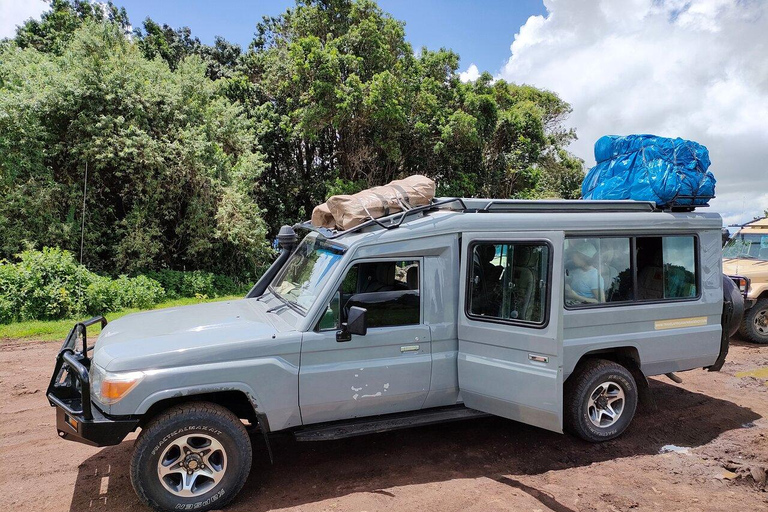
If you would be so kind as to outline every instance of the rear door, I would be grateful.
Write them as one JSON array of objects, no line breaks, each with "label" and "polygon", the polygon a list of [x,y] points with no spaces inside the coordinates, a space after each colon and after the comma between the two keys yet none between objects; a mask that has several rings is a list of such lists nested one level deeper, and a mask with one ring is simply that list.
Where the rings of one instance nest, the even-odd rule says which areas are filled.
[{"label": "rear door", "polygon": [[563,354],[562,337],[562,252],[564,236],[562,232],[511,232],[507,233],[464,233],[462,239],[462,274],[458,318],[459,353],[458,360],[459,385],[464,402],[468,407],[558,432],[562,431]]}]

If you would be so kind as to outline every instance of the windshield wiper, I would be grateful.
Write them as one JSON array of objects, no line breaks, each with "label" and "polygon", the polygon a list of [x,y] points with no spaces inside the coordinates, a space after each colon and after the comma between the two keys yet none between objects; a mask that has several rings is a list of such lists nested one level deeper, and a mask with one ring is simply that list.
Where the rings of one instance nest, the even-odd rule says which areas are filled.
[{"label": "windshield wiper", "polygon": [[268,313],[275,312],[278,310],[288,306],[288,304],[287,302],[283,302],[283,303],[277,305],[271,308],[266,311]]},{"label": "windshield wiper", "polygon": [[307,312],[305,308],[294,301],[287,299],[278,293],[270,286],[269,291],[279,299],[282,303],[267,310],[267,312],[273,312],[286,306],[287,306],[301,314],[302,316],[306,316]]}]

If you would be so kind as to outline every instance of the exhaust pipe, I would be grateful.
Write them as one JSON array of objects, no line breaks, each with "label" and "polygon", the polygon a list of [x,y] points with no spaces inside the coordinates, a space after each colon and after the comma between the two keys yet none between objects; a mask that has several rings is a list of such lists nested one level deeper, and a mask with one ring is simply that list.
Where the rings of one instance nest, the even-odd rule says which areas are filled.
[{"label": "exhaust pipe", "polygon": [[245,298],[252,298],[262,296],[276,275],[285,264],[298,243],[298,237],[293,228],[287,225],[283,225],[277,235],[278,245],[281,251],[277,258],[247,294]]}]

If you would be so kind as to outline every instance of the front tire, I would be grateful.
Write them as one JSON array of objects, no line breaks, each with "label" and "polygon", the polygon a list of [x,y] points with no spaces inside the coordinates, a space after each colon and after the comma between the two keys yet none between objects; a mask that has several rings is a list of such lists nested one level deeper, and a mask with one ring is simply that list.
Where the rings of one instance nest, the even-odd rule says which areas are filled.
[{"label": "front tire", "polygon": [[611,361],[599,359],[592,359],[581,365],[566,383],[564,407],[564,418],[567,430],[589,442],[601,442],[616,438],[626,430],[634,416],[638,398],[637,386],[631,373],[624,367]]},{"label": "front tire", "polygon": [[159,511],[188,510],[204,511],[222,508],[235,497],[244,484],[250,471],[252,456],[251,443],[243,424],[233,413],[222,407],[208,402],[196,402],[174,406],[151,421],[141,433],[135,444],[130,471],[132,484],[140,499],[149,506]]},{"label": "front tire", "polygon": [[759,299],[752,308],[745,313],[739,331],[742,336],[753,342],[761,344],[768,344],[768,299]]}]

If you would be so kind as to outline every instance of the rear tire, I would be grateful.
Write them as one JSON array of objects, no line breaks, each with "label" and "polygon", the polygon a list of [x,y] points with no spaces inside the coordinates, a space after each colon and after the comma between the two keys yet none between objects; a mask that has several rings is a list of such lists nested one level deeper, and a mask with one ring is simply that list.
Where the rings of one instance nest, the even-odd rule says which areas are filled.
[{"label": "rear tire", "polygon": [[172,407],[150,422],[142,431],[136,442],[131,462],[130,473],[133,486],[140,499],[147,505],[159,511],[186,510],[204,511],[222,508],[234,498],[244,485],[250,471],[252,456],[251,443],[243,424],[232,412],[220,406],[205,402],[193,402]]},{"label": "rear tire", "polygon": [[636,383],[631,373],[624,367],[611,361],[600,359],[591,359],[583,363],[567,381],[564,396],[564,419],[567,430],[589,442],[601,442],[616,438],[624,432],[632,420],[637,406],[638,396]]},{"label": "rear tire", "polygon": [[759,299],[752,308],[749,309],[744,315],[739,331],[742,336],[750,341],[761,344],[768,344],[768,299]]}]

